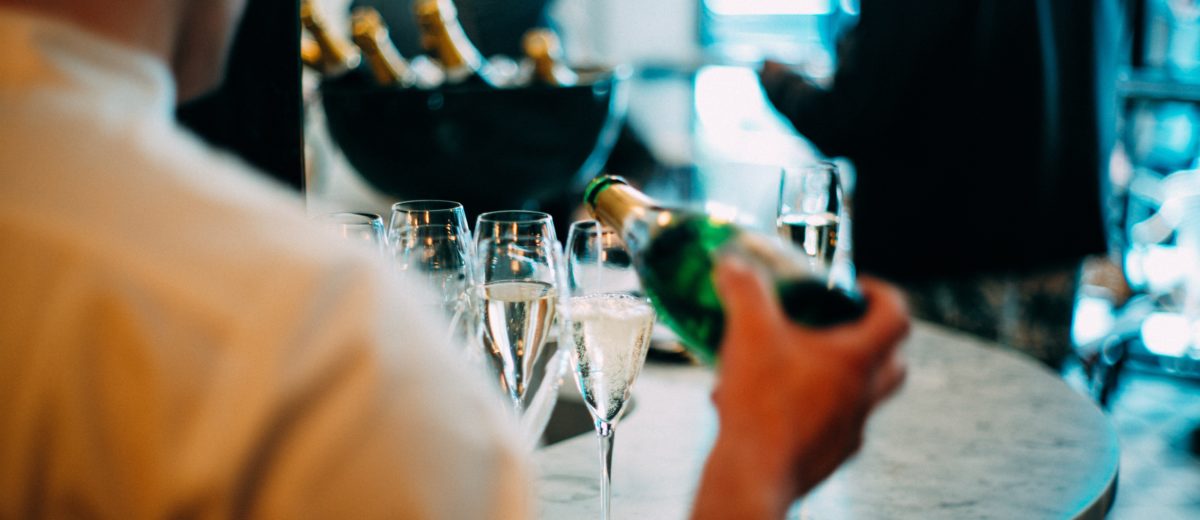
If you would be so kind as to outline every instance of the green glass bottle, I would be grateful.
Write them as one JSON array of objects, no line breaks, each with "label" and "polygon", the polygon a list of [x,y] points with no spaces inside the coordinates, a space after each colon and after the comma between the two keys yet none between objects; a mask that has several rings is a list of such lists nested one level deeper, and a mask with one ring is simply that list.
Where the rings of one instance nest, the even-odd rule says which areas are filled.
[{"label": "green glass bottle", "polygon": [[603,175],[594,179],[585,190],[584,198],[593,216],[606,225],[618,230],[634,257],[635,267],[644,289],[664,321],[696,355],[709,362],[715,361],[723,334],[724,314],[714,283],[713,272],[718,255],[734,254],[771,276],[786,314],[795,322],[812,326],[826,326],[857,319],[865,309],[865,303],[854,288],[834,287],[827,283],[823,273],[814,273],[802,254],[775,238],[747,231],[731,223],[720,221],[702,213],[663,207],[617,176]]}]

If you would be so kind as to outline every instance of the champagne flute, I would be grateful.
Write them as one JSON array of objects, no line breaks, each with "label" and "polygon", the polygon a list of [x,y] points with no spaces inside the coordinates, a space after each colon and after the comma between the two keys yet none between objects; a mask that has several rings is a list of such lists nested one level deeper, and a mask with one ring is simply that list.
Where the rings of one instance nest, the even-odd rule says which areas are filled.
[{"label": "champagne flute", "polygon": [[655,320],[655,312],[641,292],[630,254],[625,248],[617,232],[603,227],[595,219],[572,223],[567,242],[567,311],[563,342],[571,345],[571,360],[577,385],[594,420],[599,440],[602,466],[601,495],[602,518],[609,519],[611,510],[611,467],[615,427],[630,396],[631,388],[645,361]]},{"label": "champagne flute", "polygon": [[561,252],[550,215],[532,211],[500,211],[481,214],[476,223],[476,271],[479,336],[493,371],[518,417],[527,441],[535,445],[549,418],[566,364],[565,350],[556,340],[553,347],[546,345],[553,335],[561,282]]},{"label": "champagne flute", "polygon": [[828,277],[833,269],[840,242],[844,237],[843,222],[845,215],[842,189],[837,167],[828,161],[816,164],[784,169],[781,180],[777,228],[781,237],[797,246],[808,258],[815,271]]},{"label": "champagne flute", "polygon": [[331,230],[344,240],[352,242],[364,242],[382,254],[387,244],[385,228],[381,216],[372,213],[358,212],[332,212],[320,216],[319,221],[323,227]]},{"label": "champagne flute", "polygon": [[419,280],[432,286],[443,296],[440,306],[450,321],[451,336],[466,330],[464,315],[469,309],[469,293],[472,286],[471,257],[471,239],[463,206],[459,202],[440,200],[416,200],[393,203],[389,230],[389,239],[397,270],[402,276]]}]

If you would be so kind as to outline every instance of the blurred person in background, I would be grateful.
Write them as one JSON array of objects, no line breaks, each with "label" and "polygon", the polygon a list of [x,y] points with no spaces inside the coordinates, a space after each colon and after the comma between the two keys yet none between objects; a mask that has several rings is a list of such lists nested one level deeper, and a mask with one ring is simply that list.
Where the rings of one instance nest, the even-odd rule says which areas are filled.
[{"label": "blurred person in background", "polygon": [[[305,217],[301,197],[183,130],[173,118],[175,104],[204,92],[217,82],[242,0],[129,0],[116,8],[106,0],[0,0],[0,192],[0,452],[0,518],[242,518],[519,518],[531,515],[529,470],[498,396],[462,366],[421,300],[432,296],[387,276],[382,260],[368,250],[346,247]],[[871,309],[858,323],[816,331],[790,324],[762,279],[744,266],[726,262],[718,279],[729,317],[715,401],[721,427],[702,476],[695,517],[781,518],[792,501],[825,477],[858,448],[869,411],[899,385],[904,373],[896,348],[908,328],[902,299],[887,284],[863,280]]]},{"label": "blurred person in background", "polygon": [[761,83],[772,104],[826,156],[850,158],[857,171],[854,192],[854,248],[857,267],[900,284],[907,291],[914,315],[999,341],[1058,369],[1071,352],[1071,321],[1083,258],[1106,251],[1106,168],[1115,133],[1116,0],[926,0],[911,2],[860,0],[860,21],[843,40],[832,82],[827,89],[775,62],[766,62],[760,72]]}]

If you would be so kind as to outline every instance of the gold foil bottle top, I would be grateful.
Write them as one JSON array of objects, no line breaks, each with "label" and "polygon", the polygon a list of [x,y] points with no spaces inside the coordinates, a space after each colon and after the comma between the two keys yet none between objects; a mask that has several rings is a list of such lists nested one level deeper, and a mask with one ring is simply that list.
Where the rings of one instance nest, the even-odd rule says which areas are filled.
[{"label": "gold foil bottle top", "polygon": [[355,51],[352,45],[331,33],[321,17],[312,0],[301,0],[300,15],[302,25],[312,37],[320,53],[309,53],[309,57],[319,56],[319,62],[318,70],[327,76],[338,76],[356,67],[360,60],[359,54]]},{"label": "gold foil bottle top", "polygon": [[448,83],[460,83],[474,76],[480,78],[484,83],[492,84],[488,77],[482,55],[470,41],[457,18],[457,11],[451,0],[419,0],[414,7],[422,46],[443,66]]},{"label": "gold foil bottle top", "polygon": [[653,223],[659,225],[666,225],[671,217],[668,209],[663,207],[640,191],[630,186],[624,178],[615,175],[601,174],[594,178],[584,190],[584,201],[591,215],[604,224],[625,234],[631,219],[652,218],[656,220],[665,215],[668,221]]},{"label": "gold foil bottle top", "polygon": [[533,29],[525,33],[522,43],[525,54],[533,62],[534,68],[533,74],[536,81],[544,84],[556,86],[567,86],[574,85],[578,80],[577,75],[564,64],[561,42],[555,33],[548,29]]},{"label": "gold foil bottle top", "polygon": [[363,6],[355,9],[352,14],[351,23],[353,41],[360,48],[376,82],[381,85],[394,85],[409,86],[414,83],[408,64],[399,53],[390,39],[388,30],[379,13],[374,8]]},{"label": "gold foil bottle top", "polygon": [[302,62],[305,66],[318,71],[322,70],[323,66],[321,52],[319,45],[313,40],[308,37],[304,37],[301,41],[301,46],[300,53]]}]

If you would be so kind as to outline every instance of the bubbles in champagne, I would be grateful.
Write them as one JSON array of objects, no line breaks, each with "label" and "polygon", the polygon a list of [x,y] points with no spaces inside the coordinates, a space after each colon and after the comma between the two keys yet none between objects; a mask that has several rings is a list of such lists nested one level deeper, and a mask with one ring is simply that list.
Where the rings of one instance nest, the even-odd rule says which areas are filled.
[{"label": "bubbles in champagne", "polygon": [[644,299],[621,293],[605,293],[570,299],[570,325],[573,347],[571,354],[577,383],[588,407],[596,418],[610,422],[617,419],[629,395],[630,388],[644,363],[655,318],[654,310]]}]

